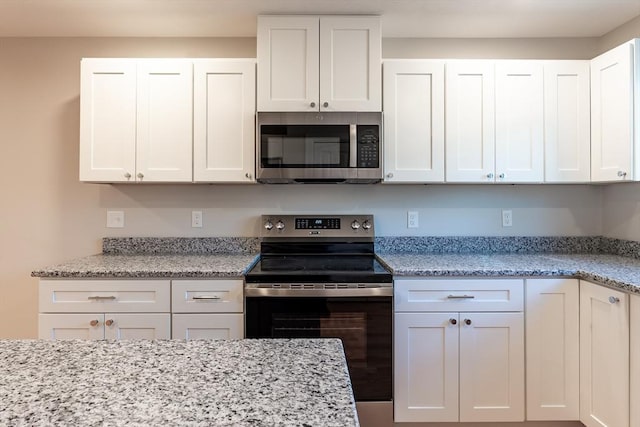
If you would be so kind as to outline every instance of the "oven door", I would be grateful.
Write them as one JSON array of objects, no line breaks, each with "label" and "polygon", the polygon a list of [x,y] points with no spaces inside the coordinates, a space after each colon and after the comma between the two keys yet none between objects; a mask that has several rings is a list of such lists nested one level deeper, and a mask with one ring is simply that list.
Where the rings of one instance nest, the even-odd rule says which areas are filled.
[{"label": "oven door", "polygon": [[341,338],[344,347],[356,401],[392,401],[392,296],[344,297],[269,297],[246,297],[246,338]]}]

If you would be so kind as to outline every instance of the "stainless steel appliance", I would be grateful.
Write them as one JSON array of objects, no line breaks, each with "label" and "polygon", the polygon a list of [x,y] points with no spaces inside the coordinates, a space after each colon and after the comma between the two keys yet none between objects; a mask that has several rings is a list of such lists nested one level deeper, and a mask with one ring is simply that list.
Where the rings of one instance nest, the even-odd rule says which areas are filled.
[{"label": "stainless steel appliance", "polygon": [[378,112],[344,113],[326,112],[307,113],[303,112],[285,113],[261,112],[257,116],[257,181],[265,183],[372,183],[381,181],[383,174],[381,161],[382,145],[382,113]]},{"label": "stainless steel appliance", "polygon": [[288,338],[333,337],[342,339],[357,402],[391,402],[392,396],[392,275],[374,256],[374,222],[372,215],[276,215],[262,217],[263,226],[260,261],[246,274],[246,338]]}]

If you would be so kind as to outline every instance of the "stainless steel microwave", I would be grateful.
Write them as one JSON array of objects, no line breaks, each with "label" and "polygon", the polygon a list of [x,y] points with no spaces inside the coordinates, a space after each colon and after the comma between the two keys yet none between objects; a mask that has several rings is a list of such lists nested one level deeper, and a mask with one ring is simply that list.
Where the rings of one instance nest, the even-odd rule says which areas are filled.
[{"label": "stainless steel microwave", "polygon": [[298,112],[284,113],[260,112],[257,116],[257,181],[264,183],[373,183],[381,181],[383,176],[382,161],[382,113],[378,112],[347,113],[327,112]]}]

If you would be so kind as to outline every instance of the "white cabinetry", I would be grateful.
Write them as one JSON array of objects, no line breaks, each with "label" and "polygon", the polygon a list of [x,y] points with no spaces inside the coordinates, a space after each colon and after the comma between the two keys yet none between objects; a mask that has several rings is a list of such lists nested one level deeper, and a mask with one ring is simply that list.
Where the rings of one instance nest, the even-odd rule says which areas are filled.
[{"label": "white cabinetry", "polygon": [[523,280],[428,280],[407,278],[395,280],[395,344],[394,373],[395,377],[394,412],[395,422],[479,422],[524,421],[524,347]]},{"label": "white cabinetry", "polygon": [[255,156],[255,59],[206,59],[194,61],[194,139],[193,143],[194,159],[194,182],[254,182]]},{"label": "white cabinetry", "polygon": [[541,420],[554,421],[579,419],[579,281],[575,279],[526,279],[526,360],[527,420]]},{"label": "white cabinetry", "polygon": [[590,76],[589,61],[573,60],[561,61],[544,61],[545,161],[545,182],[590,182],[590,177]]},{"label": "white cabinetry", "polygon": [[630,299],[630,401],[630,426],[640,426],[640,406],[636,403],[640,401],[640,296],[631,294]]},{"label": "white cabinetry", "polygon": [[640,156],[637,152],[639,135],[634,135],[634,117],[640,117],[640,112],[634,110],[634,99],[639,91],[637,74],[639,69],[637,66],[639,46],[637,40],[632,40],[597,57],[591,61],[591,135],[592,143],[591,162],[591,179],[598,182],[630,180],[636,179],[638,163]]},{"label": "white cabinetry", "polygon": [[258,83],[257,102],[258,111],[381,111],[381,43],[380,18],[373,16],[259,16],[257,34]]},{"label": "white cabinetry", "polygon": [[115,59],[83,59],[81,67],[80,176],[80,181],[109,182],[183,182],[192,180],[192,64],[190,60],[176,59],[157,60]]},{"label": "white cabinetry", "polygon": [[385,114],[384,139],[384,182],[411,183],[444,182],[444,108],[445,103],[444,80],[444,62],[427,60],[386,60],[384,64],[383,98],[384,102],[383,109]]},{"label": "white cabinetry", "polygon": [[588,427],[629,427],[629,306],[627,294],[581,280],[580,285],[580,421]]},{"label": "white cabinetry", "polygon": [[44,280],[40,280],[39,298],[39,338],[45,339],[170,339],[170,282],[163,280]]},{"label": "white cabinetry", "polygon": [[243,280],[173,280],[172,285],[172,339],[240,339],[244,337],[243,296]]}]

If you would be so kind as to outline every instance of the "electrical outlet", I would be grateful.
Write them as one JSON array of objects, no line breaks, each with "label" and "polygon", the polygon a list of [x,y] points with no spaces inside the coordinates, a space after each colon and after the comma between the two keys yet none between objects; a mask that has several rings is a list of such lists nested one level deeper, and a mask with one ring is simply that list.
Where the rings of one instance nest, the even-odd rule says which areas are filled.
[{"label": "electrical outlet", "polygon": [[417,211],[408,211],[407,214],[407,228],[418,228],[419,226],[419,215]]},{"label": "electrical outlet", "polygon": [[202,228],[203,226],[203,216],[202,211],[192,211],[192,228]]},{"label": "electrical outlet", "polygon": [[511,227],[513,224],[513,217],[512,210],[502,210],[502,226],[505,227]]},{"label": "electrical outlet", "polygon": [[107,211],[107,217],[106,228],[124,228],[124,211]]}]

